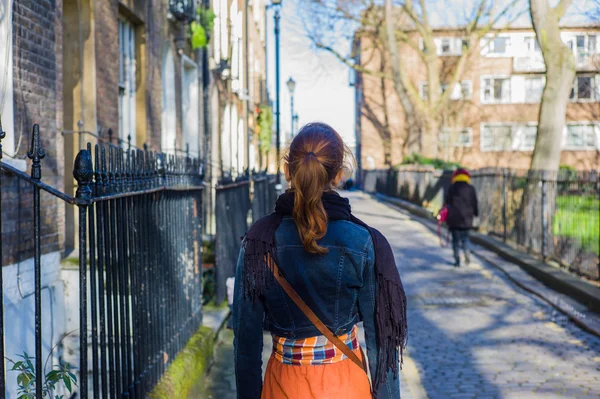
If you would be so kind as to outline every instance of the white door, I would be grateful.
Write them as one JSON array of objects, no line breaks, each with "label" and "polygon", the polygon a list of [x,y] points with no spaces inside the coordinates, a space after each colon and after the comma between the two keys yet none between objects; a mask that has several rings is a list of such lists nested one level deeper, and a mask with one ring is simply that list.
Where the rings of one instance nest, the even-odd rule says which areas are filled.
[{"label": "white door", "polygon": [[124,144],[130,136],[132,145],[136,145],[136,69],[135,46],[135,28],[131,23],[123,19],[119,19],[119,136]]},{"label": "white door", "polygon": [[12,28],[12,0],[0,0],[0,115],[2,126],[2,130],[6,133],[6,137],[2,140],[3,153],[11,157],[15,155],[15,150],[13,110],[13,51]]}]

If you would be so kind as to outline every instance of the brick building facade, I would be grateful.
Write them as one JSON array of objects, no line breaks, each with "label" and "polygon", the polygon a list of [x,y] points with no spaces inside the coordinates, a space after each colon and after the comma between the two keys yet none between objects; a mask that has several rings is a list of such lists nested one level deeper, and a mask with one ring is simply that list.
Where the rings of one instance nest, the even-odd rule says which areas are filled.
[{"label": "brick building facade", "polygon": [[[470,168],[495,167],[528,168],[535,141],[541,95],[544,85],[544,63],[532,29],[510,29],[503,32],[493,32],[478,43],[457,85],[452,90],[451,101],[445,112],[443,125],[436,140],[439,157],[445,160],[458,162]],[[600,169],[600,77],[598,69],[600,26],[575,26],[562,28],[563,39],[573,49],[577,67],[577,76],[566,115],[567,125],[564,130],[561,163],[580,169]],[[357,138],[360,137],[362,168],[380,168],[400,164],[410,152],[407,140],[407,127],[403,109],[391,81],[364,73],[356,75],[356,92]],[[435,41],[442,71],[451,71],[461,52],[462,40],[459,30],[441,29],[435,32]],[[416,50],[402,43],[400,47],[402,62],[406,65],[410,82],[423,100],[427,94],[426,70]],[[356,43],[361,67],[370,70],[379,70],[383,62],[385,70],[389,70],[389,61],[364,39]],[[384,151],[383,130],[389,134],[390,154],[386,162]],[[419,37],[413,32],[412,43],[419,43]],[[439,76],[442,84],[449,76]]]},{"label": "brick building facade", "polygon": [[[169,14],[168,2],[161,0],[0,0],[0,86],[4,91],[0,108],[2,127],[7,135],[3,142],[3,162],[30,174],[30,162],[27,158],[33,124],[39,124],[45,157],[42,161],[42,182],[69,195],[74,195],[76,189],[72,174],[75,155],[89,143],[108,142],[110,128],[114,145],[120,141],[125,147],[130,135],[132,145],[170,152],[184,152],[188,146],[191,155],[200,156],[203,139],[201,96],[202,69],[199,60],[200,52],[191,48],[187,25],[178,22]],[[6,355],[12,358],[24,351],[33,354],[33,194],[32,185],[2,171],[2,271],[4,279],[4,320],[12,320],[5,332]],[[77,329],[77,273],[63,258],[76,255],[77,209],[42,191],[41,208],[43,357],[70,331]],[[77,344],[76,334],[71,334],[55,354],[68,356],[68,346]],[[16,391],[16,375],[7,374],[7,390],[9,399]]]}]

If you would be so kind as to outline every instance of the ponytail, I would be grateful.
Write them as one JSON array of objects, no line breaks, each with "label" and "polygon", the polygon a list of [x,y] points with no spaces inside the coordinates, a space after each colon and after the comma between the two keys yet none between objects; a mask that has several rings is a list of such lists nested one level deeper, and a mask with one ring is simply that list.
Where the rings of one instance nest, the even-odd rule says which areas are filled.
[{"label": "ponytail", "polygon": [[347,150],[339,134],[328,125],[321,123],[311,123],[303,127],[294,138],[285,159],[288,168],[291,187],[294,197],[293,217],[297,226],[300,238],[307,252],[315,254],[325,254],[328,248],[318,245],[317,241],[325,236],[329,219],[322,203],[322,196],[325,190],[329,190],[331,183],[342,169]]},{"label": "ponytail", "polygon": [[318,159],[314,153],[308,153],[305,157],[302,163],[297,169],[292,178],[292,186],[294,194],[294,202],[293,217],[296,223],[300,237],[306,250],[311,253],[318,254],[323,254],[327,252],[327,249],[317,244],[317,240],[322,238],[326,234],[328,220],[327,215],[321,200],[324,189],[328,184],[329,177],[325,168]]}]

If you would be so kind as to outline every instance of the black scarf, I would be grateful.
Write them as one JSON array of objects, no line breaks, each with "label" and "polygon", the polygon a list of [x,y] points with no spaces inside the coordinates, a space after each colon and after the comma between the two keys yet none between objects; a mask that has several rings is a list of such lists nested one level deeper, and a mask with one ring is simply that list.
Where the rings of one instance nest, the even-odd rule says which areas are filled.
[{"label": "black scarf", "polygon": [[[407,340],[406,295],[395,262],[392,250],[386,238],[377,230],[371,227],[352,215],[349,201],[334,192],[325,192],[321,198],[329,220],[349,220],[369,230],[374,244],[376,281],[378,286],[375,309],[375,320],[377,343],[379,349],[378,366],[373,378],[373,391],[376,392],[381,383],[385,381],[387,370],[391,368],[397,378],[398,370],[398,348],[401,356]],[[284,216],[293,214],[294,194],[288,191],[277,199],[275,212],[257,221],[250,229],[244,238],[245,260],[244,281],[246,297],[253,300],[259,299],[267,286],[274,280],[271,267],[276,254],[275,233]]]}]

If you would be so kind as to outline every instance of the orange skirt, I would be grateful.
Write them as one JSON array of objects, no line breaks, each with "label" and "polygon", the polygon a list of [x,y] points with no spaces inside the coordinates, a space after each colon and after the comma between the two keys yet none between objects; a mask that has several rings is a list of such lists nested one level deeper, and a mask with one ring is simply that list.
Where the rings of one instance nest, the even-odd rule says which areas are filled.
[{"label": "orange skirt", "polygon": [[[283,364],[272,355],[267,366],[262,392],[261,399],[372,399],[369,380],[365,372],[350,359],[346,359],[336,363],[319,365],[295,365]],[[360,350],[354,351],[362,360],[362,354]]]}]

